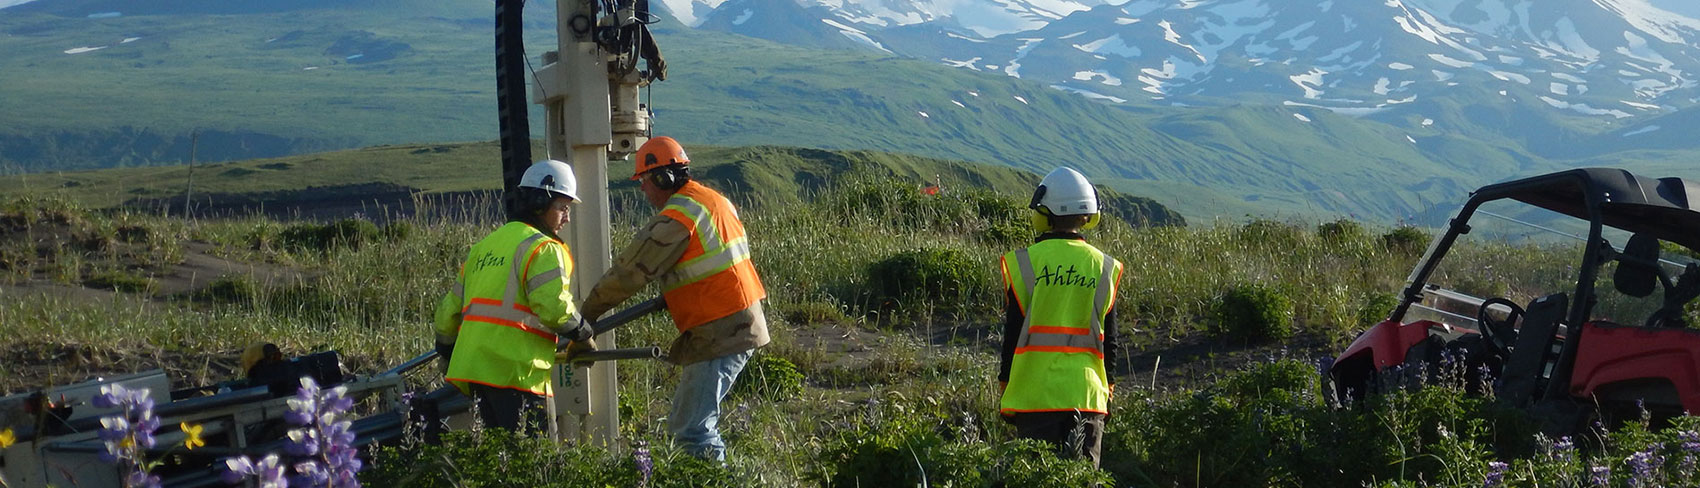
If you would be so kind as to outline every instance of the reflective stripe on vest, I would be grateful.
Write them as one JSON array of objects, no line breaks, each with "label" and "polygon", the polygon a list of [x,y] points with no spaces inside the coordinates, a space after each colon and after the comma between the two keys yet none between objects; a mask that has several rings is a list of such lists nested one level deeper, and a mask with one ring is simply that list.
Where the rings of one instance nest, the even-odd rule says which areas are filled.
[{"label": "reflective stripe on vest", "polygon": [[1024,317],[1019,337],[1008,339],[1016,341],[1007,388],[999,401],[1001,413],[1006,415],[1037,412],[1087,412],[1108,413],[1109,380],[1104,363],[1104,319],[1112,307],[1120,274],[1120,264],[1110,256],[1079,240],[1050,239],[1005,255],[1001,267],[1008,285]]},{"label": "reflective stripe on vest", "polygon": [[676,210],[694,223],[693,234],[697,237],[696,242],[702,249],[702,254],[697,256],[686,256],[669,272],[660,278],[662,289],[669,291],[724,271],[741,262],[751,258],[747,236],[739,236],[727,242],[722,240],[721,232],[707,207],[689,196],[676,195],[669,200],[665,209]]},{"label": "reflective stripe on vest", "polygon": [[[1112,284],[1115,277],[1116,261],[1106,253],[1103,258],[1088,329],[1068,326],[1044,325],[1034,325],[1033,313],[1026,313],[1015,353],[1020,354],[1031,351],[1056,352],[1090,352],[1102,359],[1103,328],[1102,320],[1114,289]],[[1023,290],[1017,292],[1018,300],[1029,301],[1038,283],[1027,248],[1015,251]]]},{"label": "reflective stripe on vest", "polygon": [[[553,393],[549,383],[549,373],[554,364],[556,335],[532,307],[528,298],[542,287],[565,284],[563,278],[571,273],[572,261],[565,249],[551,249],[560,251],[560,266],[544,270],[528,278],[534,265],[547,246],[561,245],[527,224],[511,221],[472,247],[456,292],[462,294],[461,325],[455,345],[455,355],[444,378],[465,392],[473,384],[518,390],[546,396]],[[565,312],[573,313],[569,301]]]},{"label": "reflective stripe on vest", "polygon": [[[464,322],[479,322],[514,328],[530,333],[553,343],[558,337],[541,324],[541,319],[528,307],[518,303],[518,294],[522,277],[529,265],[529,258],[533,256],[541,249],[542,245],[534,245],[545,236],[539,233],[527,238],[516,247],[514,259],[509,266],[510,270],[508,282],[501,301],[481,298],[472,298],[462,313]],[[527,283],[527,291],[541,286],[534,280]]]},{"label": "reflective stripe on vest", "polygon": [[658,279],[675,324],[681,331],[724,317],[751,306],[767,296],[751,261],[752,254],[747,237],[731,203],[713,190],[694,182],[688,182],[667,201],[662,213],[686,226],[691,231],[691,240],[674,267]]}]

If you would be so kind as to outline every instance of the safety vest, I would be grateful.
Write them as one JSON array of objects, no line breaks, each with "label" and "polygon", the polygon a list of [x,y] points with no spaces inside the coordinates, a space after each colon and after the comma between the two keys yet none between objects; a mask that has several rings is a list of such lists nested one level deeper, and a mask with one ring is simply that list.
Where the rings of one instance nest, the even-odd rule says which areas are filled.
[{"label": "safety vest", "polygon": [[1001,262],[1006,284],[1013,292],[1024,319],[1011,362],[1008,384],[1000,401],[1000,412],[1006,415],[1025,412],[1074,411],[1108,413],[1109,383],[1104,364],[1102,322],[1112,308],[1122,270],[1121,262],[1078,239],[1049,239],[1005,255]]},{"label": "safety vest", "polygon": [[681,332],[747,308],[767,296],[751,260],[751,253],[745,230],[732,204],[724,196],[705,186],[690,180],[666,202],[661,214],[676,220],[690,230],[689,242],[685,251],[670,271],[659,278],[665,302],[676,326]]},{"label": "safety vest", "polygon": [[[472,246],[453,295],[461,297],[461,316],[453,357],[444,378],[466,392],[471,383],[520,390],[547,396],[552,395],[549,370],[553,367],[559,326],[577,314],[566,284],[574,266],[564,245],[525,223],[510,222]],[[540,297],[552,303],[534,305],[532,297]],[[454,332],[442,330],[445,324],[438,323],[439,333]],[[539,316],[539,310],[548,310],[544,314],[549,320]],[[539,256],[555,257],[560,259],[539,259]]]}]

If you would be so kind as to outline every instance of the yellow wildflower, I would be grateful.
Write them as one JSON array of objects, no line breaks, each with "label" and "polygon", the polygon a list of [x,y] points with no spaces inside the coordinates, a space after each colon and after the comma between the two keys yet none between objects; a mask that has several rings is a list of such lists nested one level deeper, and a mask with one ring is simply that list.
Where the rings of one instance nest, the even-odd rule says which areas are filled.
[{"label": "yellow wildflower", "polygon": [[186,448],[192,450],[206,445],[205,441],[201,438],[201,434],[204,429],[204,425],[200,424],[195,424],[181,423],[180,428],[185,435],[184,444]]}]

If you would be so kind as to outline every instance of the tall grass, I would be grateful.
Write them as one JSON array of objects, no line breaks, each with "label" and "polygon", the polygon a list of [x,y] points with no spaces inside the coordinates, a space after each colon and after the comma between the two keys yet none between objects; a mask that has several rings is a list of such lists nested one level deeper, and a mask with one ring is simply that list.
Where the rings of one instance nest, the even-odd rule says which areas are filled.
[{"label": "tall grass", "polygon": [[[793,362],[808,377],[801,394],[786,398],[736,397],[724,406],[721,425],[730,445],[730,469],[699,466],[667,449],[663,428],[678,369],[657,362],[629,362],[620,367],[622,436],[656,448],[658,485],[686,486],[693,475],[729,486],[872,486],[880,483],[993,486],[1069,486],[1111,475],[1118,486],[1450,486],[1479,485],[1503,461],[1518,480],[1550,482],[1543,447],[1510,415],[1453,387],[1398,394],[1361,409],[1336,409],[1320,399],[1314,364],[1285,359],[1220,373],[1221,381],[1177,385],[1127,380],[1114,398],[1103,472],[1014,440],[1014,430],[996,417],[995,348],[1003,303],[997,257],[1026,243],[1025,211],[1013,197],[968,190],[929,196],[908,184],[872,179],[830,187],[801,205],[773,205],[744,210],[757,266],[767,287],[774,343],[760,352]],[[230,378],[241,348],[258,341],[274,342],[293,355],[335,348],[354,372],[373,372],[428,350],[430,315],[472,242],[498,225],[487,200],[442,205],[371,228],[371,234],[304,245],[287,236],[337,223],[282,222],[259,217],[188,222],[143,214],[89,212],[63,202],[10,202],[0,216],[0,255],[11,258],[0,308],[0,389],[15,391],[120,371],[165,367],[181,380],[203,385]],[[1379,233],[1264,220],[1189,228],[1136,228],[1110,219],[1087,238],[1127,264],[1118,299],[1125,342],[1137,351],[1181,340],[1202,341],[1211,309],[1225,291],[1250,282],[1288,295],[1299,335],[1338,346],[1366,327],[1418,257],[1410,246],[1389,246]],[[493,454],[530,461],[570,458],[585,477],[559,478],[624,483],[637,479],[629,450],[544,449],[530,440],[468,437],[434,451],[418,446],[378,458],[374,486],[409,478],[418,484],[477,485],[476,479],[565,484],[469,460]],[[255,272],[222,276],[191,292],[53,292],[42,282],[81,283],[103,263],[144,277],[161,276],[185,258],[188,244],[216,257],[256,264]],[[953,249],[970,258],[958,269],[971,285],[953,295],[904,299],[892,306],[869,291],[876,263],[921,248]],[[1505,294],[1548,280],[1552,249],[1468,245],[1454,252],[1463,261],[1494,265],[1483,283],[1509,283]],[[1632,483],[1620,459],[1663,440],[1674,480],[1679,431],[1647,432],[1639,436],[1601,435],[1580,462],[1618,465],[1611,483]],[[668,343],[676,333],[664,318],[652,317],[622,329],[622,345]],[[453,464],[461,472],[381,464],[385,461]],[[846,354],[822,348],[833,341],[861,343]],[[68,245],[43,255],[40,240],[62,238]],[[81,235],[109,240],[112,246],[77,246]],[[616,246],[630,239],[630,227],[616,230]]]}]

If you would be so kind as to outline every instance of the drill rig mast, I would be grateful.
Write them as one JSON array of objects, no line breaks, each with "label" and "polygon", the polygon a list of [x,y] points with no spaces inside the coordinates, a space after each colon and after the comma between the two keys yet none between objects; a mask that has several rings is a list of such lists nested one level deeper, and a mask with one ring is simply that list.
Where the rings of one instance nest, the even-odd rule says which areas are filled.
[{"label": "drill rig mast", "polygon": [[[639,101],[639,88],[665,78],[665,65],[647,25],[653,22],[648,0],[556,0],[558,48],[543,55],[543,66],[536,70],[529,101],[546,107],[545,137],[548,154],[571,165],[580,184],[580,203],[564,237],[575,258],[572,294],[585,298],[593,285],[611,266],[611,218],[608,188],[610,161],[622,161],[637,150],[650,134],[651,110]],[[504,191],[511,194],[525,168],[532,162],[529,122],[525,103],[527,63],[523,45],[523,0],[496,0],[496,51]],[[550,404],[551,427],[557,439],[611,444],[619,431],[615,361],[599,361],[588,367],[560,364],[552,378],[557,394]],[[605,349],[617,346],[614,332],[597,336],[598,346]]]}]

